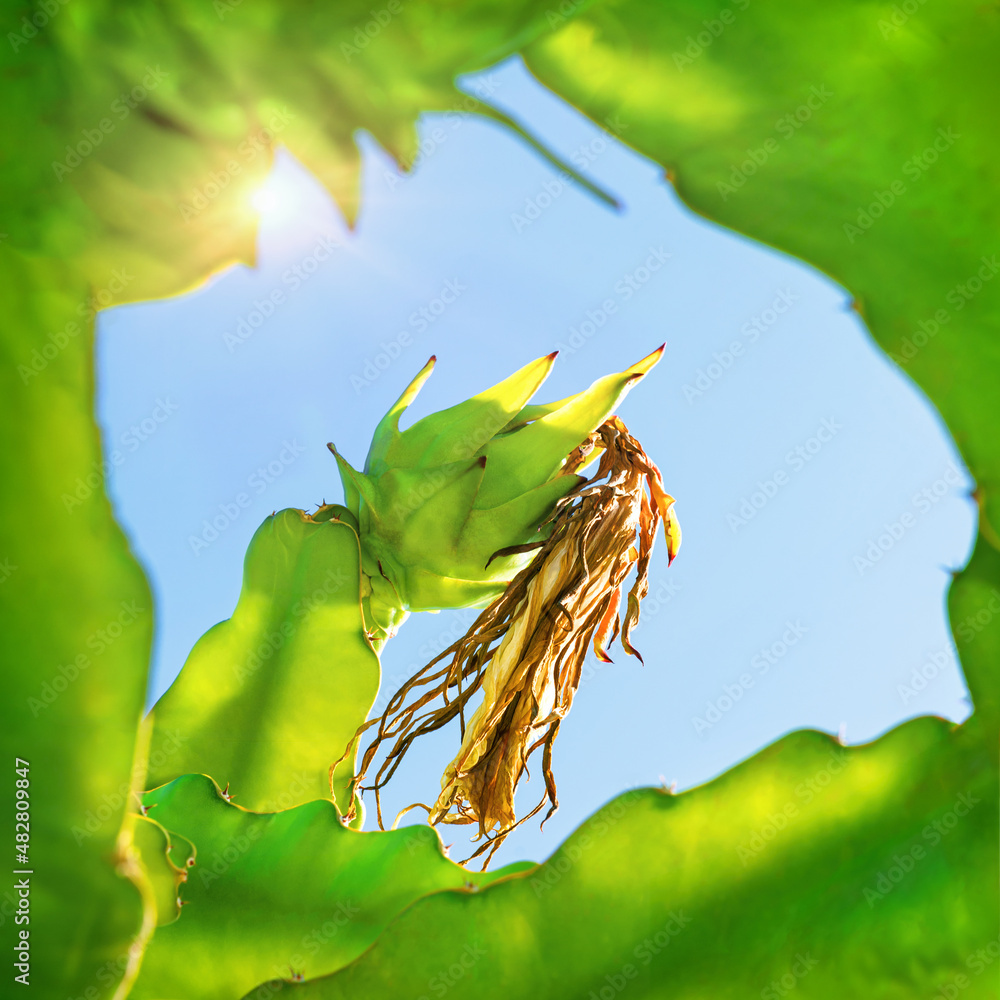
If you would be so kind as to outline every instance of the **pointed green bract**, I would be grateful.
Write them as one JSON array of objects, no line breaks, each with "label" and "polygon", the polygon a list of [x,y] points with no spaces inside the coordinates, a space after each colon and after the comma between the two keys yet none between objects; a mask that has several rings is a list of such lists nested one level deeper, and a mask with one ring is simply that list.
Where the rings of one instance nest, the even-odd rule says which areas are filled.
[{"label": "pointed green bract", "polygon": [[564,400],[558,407],[528,419],[521,414],[514,416],[515,429],[497,437],[487,446],[488,473],[477,501],[477,508],[486,509],[507,503],[539,482],[546,482],[557,473],[565,456],[611,415],[632,386],[659,361],[663,351],[662,347],[624,372],[602,377],[583,393]]},{"label": "pointed green bract", "polygon": [[[283,510],[265,520],[250,543],[245,562],[243,588],[232,618],[214,627],[198,642],[177,679],[152,710],[153,727],[148,785],[162,784],[184,773],[206,773],[230,788],[230,793],[245,807],[259,809],[287,808],[312,799],[331,797],[330,768],[343,755],[378,691],[378,658],[365,637],[361,609],[358,537],[349,511],[326,508],[316,520],[297,510]],[[350,756],[340,766],[334,781],[340,806],[347,807],[342,791],[352,775]],[[177,749],[160,763],[158,751],[171,745]]]},{"label": "pointed green bract", "polygon": [[469,459],[479,454],[482,447],[518,413],[548,376],[556,357],[554,353],[530,363],[503,381],[467,401],[425,417],[403,432],[398,429],[399,420],[432,372],[436,358],[429,361],[376,429],[365,470],[370,476],[392,468],[427,468]]},{"label": "pointed green bract", "polygon": [[436,362],[436,357],[432,356],[414,378],[377,426],[369,451],[365,471],[371,474],[377,474],[389,467],[386,461],[386,455],[400,437],[399,422],[402,415],[416,397],[432,373]]},{"label": "pointed green bract", "polygon": [[[497,550],[538,540],[538,530],[558,499],[579,483],[579,476],[562,472],[567,456],[612,413],[632,385],[660,359],[662,348],[623,372],[601,378],[588,389],[553,406],[529,406],[528,402],[552,368],[554,353],[528,364],[507,379],[463,403],[424,418],[402,432],[398,422],[432,372],[434,359],[428,362],[382,420],[375,433],[364,473],[357,471],[334,449],[349,503],[359,519],[364,571],[393,606],[374,593],[369,607],[375,624],[389,632],[399,622],[399,612],[485,605],[496,596],[531,557],[525,553],[492,559]],[[374,582],[381,576],[389,586]]]},{"label": "pointed green bract", "polygon": [[[530,541],[539,539],[542,535],[538,527],[549,515],[557,501],[579,484],[581,476],[571,473],[557,475],[546,483],[522,493],[506,503],[486,510],[474,509],[469,513],[465,531],[458,550],[458,562],[464,565],[474,565],[484,551],[495,552],[508,545],[510,537],[522,537]],[[505,576],[512,566],[521,566],[532,558],[530,554],[496,559],[491,565],[499,564]]]}]

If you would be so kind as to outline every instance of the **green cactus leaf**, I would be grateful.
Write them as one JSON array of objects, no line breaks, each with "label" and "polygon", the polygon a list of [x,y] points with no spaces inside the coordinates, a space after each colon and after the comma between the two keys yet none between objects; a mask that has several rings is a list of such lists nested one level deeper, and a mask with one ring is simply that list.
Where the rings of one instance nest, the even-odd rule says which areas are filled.
[{"label": "green cactus leaf", "polygon": [[[90,987],[109,992],[126,973],[130,943],[143,928],[143,896],[150,890],[144,876],[131,862],[121,836],[133,782],[137,724],[143,710],[152,626],[152,596],[104,497],[101,450],[93,418],[90,289],[67,265],[23,256],[6,243],[0,246],[0,300],[5,304],[0,339],[4,362],[0,367],[0,449],[4,470],[0,478],[0,618],[5,664],[0,714],[8,797],[0,825],[9,853],[0,909],[7,959],[4,991],[14,995],[24,983],[13,983],[12,950],[19,929],[30,934],[31,956],[26,996],[76,997]],[[24,861],[15,855],[15,781],[26,781],[30,820]],[[22,887],[28,892],[30,925],[13,922]],[[12,867],[32,873],[11,875]]]},{"label": "green cactus leaf", "polygon": [[[213,628],[198,642],[177,679],[152,710],[153,728],[148,785],[161,784],[186,773],[207,773],[224,785],[243,806],[262,810],[288,808],[313,799],[331,797],[330,768],[344,753],[375,698],[379,681],[378,659],[366,638],[361,614],[359,548],[357,530],[346,520],[315,520],[297,510],[284,510],[267,518],[252,538],[246,557],[242,592],[232,617]],[[350,757],[333,776],[339,803],[346,811],[343,788],[353,774]],[[159,763],[157,749],[174,744],[178,749]]]},{"label": "green cactus leaf", "polygon": [[226,801],[213,781],[201,775],[188,775],[145,794],[144,803],[176,840],[178,829],[197,847],[196,861],[180,891],[184,903],[179,919],[157,931],[147,951],[131,998],[141,1000],[196,996],[200,1000],[234,1000],[259,982],[300,972],[310,977],[338,970],[365,951],[394,916],[425,895],[447,890],[459,895],[474,894],[509,875],[535,866],[519,864],[486,875],[469,872],[445,858],[438,835],[424,825],[386,833],[362,834],[345,828],[331,802],[314,801],[276,814],[255,814]]},{"label": "green cactus leaf", "polygon": [[779,0],[728,3],[700,0],[665,5],[657,0],[608,0],[588,5],[558,31],[528,48],[525,59],[535,76],[598,122],[614,122],[624,141],[664,166],[682,199],[701,215],[812,263],[846,287],[875,339],[933,399],[977,481],[994,545],[1000,538],[1000,455],[994,430],[1000,421],[1000,395],[993,390],[1000,353],[1000,284],[996,234],[1000,228],[1000,142],[995,124],[995,94],[1000,88],[1000,19],[995,6],[968,0],[945,4],[893,4],[870,0],[819,4],[791,10]]},{"label": "green cactus leaf", "polygon": [[151,817],[136,815],[132,829],[132,845],[139,855],[151,888],[156,917],[156,926],[161,927],[170,924],[179,917],[181,910],[180,891],[188,876],[189,862],[194,863],[195,852],[189,842],[182,838],[174,837]]},{"label": "green cactus leaf", "polygon": [[[9,7],[0,61],[5,91],[0,113],[0,285],[5,310],[3,328],[4,526],[0,560],[14,568],[2,581],[5,648],[16,668],[7,679],[3,729],[10,753],[31,759],[39,795],[32,821],[32,840],[50,861],[34,878],[33,919],[48,932],[35,938],[32,984],[40,996],[110,996],[122,976],[129,944],[142,926],[142,893],[130,880],[119,837],[131,783],[137,724],[145,697],[152,614],[149,590],[112,515],[104,490],[99,437],[93,417],[92,319],[97,306],[162,297],[186,290],[236,260],[253,261],[257,216],[248,206],[250,193],[265,179],[277,144],[284,143],[327,185],[350,220],[356,215],[360,161],[354,132],[366,127],[405,169],[417,154],[415,118],[426,109],[478,111],[480,103],[455,88],[454,75],[501,58],[549,27],[543,5],[477,3],[457,15],[425,1],[402,4],[371,46],[364,30],[372,5],[354,2],[312,8],[235,0],[200,4],[139,0],[125,9],[106,0],[74,0],[72,7]],[[113,644],[102,646],[97,634],[131,606],[143,609]],[[167,738],[151,749],[156,768],[170,772],[165,758],[179,748]],[[56,691],[80,657],[88,664],[63,691]],[[45,705],[34,714],[29,698]]]},{"label": "green cactus leaf", "polygon": [[[297,988],[322,996],[476,995],[603,994],[634,981],[630,995],[739,996],[787,992],[788,976],[803,996],[995,995],[998,640],[989,629],[960,638],[1000,588],[1000,479],[996,251],[996,8],[969,1],[914,9],[869,1],[790,8],[773,0],[732,5],[621,0],[566,5],[471,3],[460,10],[414,0],[370,48],[355,44],[370,4],[302,5],[76,0],[31,35],[27,9],[14,12],[0,60],[6,91],[0,111],[0,292],[3,298],[3,532],[0,622],[11,663],[2,713],[9,753],[31,762],[33,847],[47,860],[32,876],[33,984],[38,996],[109,997],[126,977],[158,910],[148,872],[134,862],[126,813],[149,654],[150,595],[104,496],[98,433],[93,421],[92,306],[178,293],[235,259],[252,260],[255,219],[245,205],[282,141],[324,180],[350,218],[356,213],[359,159],[353,132],[365,126],[405,167],[417,153],[413,121],[420,110],[477,106],[453,87],[454,74],[484,66],[526,46],[532,71],[595,118],[618,117],[626,140],[664,165],[696,211],[817,265],[849,288],[874,335],[939,406],[979,483],[983,536],[972,563],[955,583],[950,601],[977,715],[960,728],[920,719],[846,755],[847,763],[808,804],[798,790],[823,774],[836,747],[818,734],[793,734],[713,783],[678,797],[648,791],[608,807],[540,871],[477,894],[441,893],[406,910],[367,952],[334,977]],[[496,436],[477,504],[515,503],[499,474],[515,457],[507,441],[532,449],[535,472],[519,488],[540,489],[582,424],[570,400],[524,407]],[[93,152],[59,173],[121,95],[150,77],[149,96],[118,119]],[[183,731],[158,728],[149,752],[154,772],[172,773],[171,755],[192,752]],[[202,953],[176,994],[199,997],[219,955]],[[481,599],[487,582],[451,580],[446,606]],[[498,538],[473,512],[463,558],[475,559],[475,537]],[[402,603],[386,580],[372,578],[385,610]],[[190,924],[185,911],[153,940],[168,940]],[[312,802],[286,816],[313,809],[334,826],[333,804]],[[779,831],[773,817],[790,802],[800,811]],[[180,949],[161,961],[179,976],[185,956]],[[220,654],[247,649],[233,630]],[[274,854],[295,857],[293,829]],[[347,487],[348,506],[359,515],[362,497]],[[360,614],[344,607],[344,620],[356,633]],[[258,882],[232,905],[251,906]],[[530,44],[551,27],[564,28],[552,40]],[[329,529],[346,547],[346,521]],[[376,865],[358,870],[370,881],[383,877]],[[194,718],[211,714],[193,697]],[[237,969],[226,996],[242,989]]]},{"label": "green cactus leaf", "polygon": [[678,796],[664,789],[636,789],[611,802],[578,829],[545,864],[477,896],[445,894],[424,898],[398,917],[369,951],[340,972],[304,983],[292,995],[303,1000],[427,996],[447,982],[449,997],[504,1000],[512,996],[724,998],[783,997],[798,985],[800,995],[818,998],[935,996],[943,984],[966,981],[970,997],[995,997],[998,920],[995,903],[998,788],[995,749],[974,721],[956,729],[940,719],[912,720],[870,745],[846,748],[827,735],[807,730],[791,734],[716,780]]},{"label": "green cactus leaf", "polygon": [[[502,59],[550,27],[542,3],[521,2],[506,6],[479,0],[457,14],[425,0],[372,4],[349,0],[332,8],[230,0],[194,4],[186,0],[135,0],[125,17],[110,0],[79,0],[69,17],[12,9],[0,65],[9,90],[0,116],[10,149],[0,156],[0,216],[15,246],[37,254],[73,259],[99,290],[117,269],[129,275],[124,287],[110,289],[114,302],[161,297],[184,291],[234,260],[254,261],[257,215],[249,202],[268,174],[276,147],[286,145],[322,181],[352,223],[359,206],[361,161],[355,135],[366,128],[405,171],[419,153],[415,121],[426,110],[498,114],[455,86],[455,75]],[[577,172],[539,147],[559,168]]]}]

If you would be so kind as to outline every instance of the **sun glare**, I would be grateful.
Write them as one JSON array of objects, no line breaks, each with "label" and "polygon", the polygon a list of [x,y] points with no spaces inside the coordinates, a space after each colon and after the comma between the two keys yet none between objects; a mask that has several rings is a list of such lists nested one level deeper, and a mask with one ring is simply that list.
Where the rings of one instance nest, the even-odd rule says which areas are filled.
[{"label": "sun glare", "polygon": [[279,200],[274,191],[265,186],[256,191],[251,198],[251,204],[256,211],[261,214],[268,214],[276,209],[279,204]]},{"label": "sun glare", "polygon": [[293,180],[286,175],[272,173],[261,187],[250,196],[250,203],[261,219],[270,222],[283,220],[294,214],[299,204],[299,195]]}]

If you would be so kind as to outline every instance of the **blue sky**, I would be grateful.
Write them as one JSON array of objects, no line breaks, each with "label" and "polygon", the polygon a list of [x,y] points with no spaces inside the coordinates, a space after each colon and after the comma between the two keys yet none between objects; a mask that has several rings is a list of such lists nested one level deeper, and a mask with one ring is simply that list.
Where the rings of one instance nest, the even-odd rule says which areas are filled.
[{"label": "blue sky", "polygon": [[[151,699],[165,691],[198,636],[232,612],[239,590],[243,553],[257,525],[274,510],[342,499],[329,439],[359,467],[376,422],[431,353],[440,360],[410,419],[460,401],[555,348],[561,356],[539,399],[558,399],[668,343],[662,363],[626,400],[619,413],[662,470],[685,532],[681,555],[668,571],[661,539],[636,640],[646,665],[620,654],[607,666],[592,661],[554,752],[562,808],[541,834],[533,824],[512,836],[497,859],[543,858],[596,807],[628,787],[676,781],[680,789],[704,782],[793,728],[814,727],[863,743],[913,714],[935,713],[960,721],[970,710],[945,618],[945,587],[968,557],[976,525],[969,478],[939,417],[916,387],[875,348],[842,289],[809,267],[700,219],[680,204],[658,167],[611,139],[537,84],[516,60],[465,82],[517,117],[623,204],[617,212],[570,182],[502,126],[476,118],[428,115],[420,123],[425,155],[405,178],[369,135],[358,136],[364,155],[362,210],[353,232],[318,183],[284,152],[263,197],[258,267],[234,267],[187,296],[102,313],[98,333],[98,403],[106,454],[118,448],[125,458],[110,475],[109,491],[157,596],[157,632]],[[413,615],[383,654],[384,687],[394,687],[465,630],[471,612]],[[387,811],[434,795],[459,733],[447,729],[411,753],[384,796]],[[205,521],[229,510],[240,493],[251,494],[214,541],[199,545]],[[540,794],[537,777],[518,798],[525,805]],[[910,682],[919,669],[931,678],[919,693]],[[466,834],[447,832],[458,856]],[[751,178],[738,196],[754,197]]]}]

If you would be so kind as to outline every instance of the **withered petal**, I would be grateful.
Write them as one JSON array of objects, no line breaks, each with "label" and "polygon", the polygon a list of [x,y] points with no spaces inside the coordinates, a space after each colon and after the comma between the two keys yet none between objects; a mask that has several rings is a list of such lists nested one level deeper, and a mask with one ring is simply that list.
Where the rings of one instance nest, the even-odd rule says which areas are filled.
[{"label": "withered petal", "polygon": [[[618,638],[627,653],[642,659],[630,641],[648,585],[648,569],[659,523],[662,519],[670,563],[680,545],[680,530],[658,469],[618,417],[613,415],[567,458],[566,466],[574,471],[599,452],[598,470],[557,502],[552,515],[540,526],[549,528],[546,539],[507,551],[538,551],[534,559],[478,617],[467,633],[426,665],[395,693],[382,716],[359,728],[356,738],[377,725],[377,733],[363,755],[352,790],[375,791],[378,821],[382,825],[380,794],[414,740],[460,717],[462,740],[458,754],[444,772],[441,793],[428,811],[430,823],[478,824],[478,836],[485,841],[467,861],[486,853],[486,864],[509,832],[550,804],[543,823],[559,806],[552,766],[552,746],[580,684],[584,659],[591,645],[602,662],[612,662],[606,648]],[[519,820],[515,814],[514,797],[531,755],[542,747],[545,791],[537,805]],[[385,743],[392,744],[371,785],[362,785],[377,755]],[[467,705],[482,691],[484,700],[468,721],[464,715]],[[622,618],[621,605],[626,578],[634,568],[635,574]]]}]

